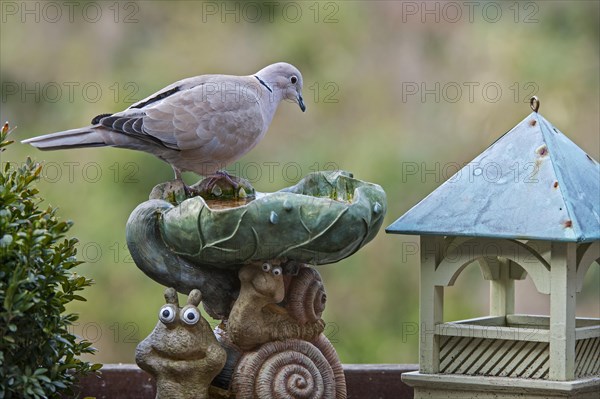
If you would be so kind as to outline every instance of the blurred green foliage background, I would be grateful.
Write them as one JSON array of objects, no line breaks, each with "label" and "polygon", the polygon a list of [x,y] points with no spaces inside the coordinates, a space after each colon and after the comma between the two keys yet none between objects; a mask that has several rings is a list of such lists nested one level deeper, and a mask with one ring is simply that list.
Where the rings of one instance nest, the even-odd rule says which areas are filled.
[{"label": "blurred green foliage background", "polygon": [[[388,194],[389,209],[385,227],[452,175],[457,166],[468,162],[531,112],[527,101],[532,94],[540,96],[542,114],[597,160],[600,154],[599,90],[599,5],[597,1],[476,2],[312,1],[288,2],[196,2],[192,1],[84,2],[1,1],[0,77],[2,86],[0,118],[18,126],[12,138],[19,140],[46,133],[87,125],[96,114],[116,112],[176,80],[205,73],[250,74],[273,62],[286,61],[298,66],[304,77],[305,115],[293,104],[282,103],[265,139],[229,171],[249,178],[260,192],[273,191],[292,184],[311,171],[335,167],[352,171],[357,178],[381,184]],[[46,163],[39,188],[49,204],[60,207],[60,215],[76,222],[71,232],[80,239],[79,258],[87,262],[77,271],[97,281],[85,294],[89,300],[71,308],[82,316],[74,331],[92,341],[98,349],[94,362],[133,362],[135,345],[154,328],[164,289],[139,271],[128,256],[124,234],[128,214],[146,198],[154,185],[172,178],[172,168],[147,154],[108,148],[43,153],[25,145],[16,145],[2,156],[1,162],[22,162],[28,154]],[[417,362],[418,256],[414,250],[418,237],[381,234],[350,259],[320,268],[328,291],[327,332],[345,363]],[[446,320],[487,315],[489,287],[473,264],[447,292]],[[592,267],[577,305],[578,316],[600,317],[600,272]],[[547,315],[550,302],[526,280],[517,284],[517,312]],[[198,178],[188,173],[186,179],[190,184]]]}]

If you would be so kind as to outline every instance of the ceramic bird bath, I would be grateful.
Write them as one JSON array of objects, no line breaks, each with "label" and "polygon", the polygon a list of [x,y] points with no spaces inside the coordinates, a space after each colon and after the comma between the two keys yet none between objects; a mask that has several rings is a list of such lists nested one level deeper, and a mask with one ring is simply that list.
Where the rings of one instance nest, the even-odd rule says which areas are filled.
[{"label": "ceramic bird bath", "polygon": [[241,266],[250,262],[270,261],[274,259],[304,263],[319,265],[336,262],[352,254],[374,237],[381,226],[386,209],[386,197],[381,187],[355,179],[345,172],[321,172],[311,174],[292,187],[273,193],[258,195],[255,200],[240,206],[211,208],[201,196],[188,199],[175,206],[163,199],[152,199],[139,205],[132,213],[127,224],[127,240],[129,249],[136,264],[142,271],[159,283],[176,288],[179,292],[186,293],[196,287],[203,292],[205,309],[214,317],[222,318],[229,313],[231,300],[236,298],[240,283],[236,274]]},{"label": "ceramic bird bath", "polygon": [[239,179],[233,192],[252,195],[236,195],[229,201],[213,200],[225,191],[215,185],[199,183],[201,187],[213,187],[202,195],[185,199],[182,191],[167,184],[155,187],[149,200],[139,205],[132,213],[127,224],[127,240],[130,252],[137,266],[152,279],[181,293],[200,292],[204,307],[210,316],[223,321],[214,333],[227,354],[226,364],[211,384],[235,398],[290,397],[346,398],[346,391],[343,371],[335,350],[323,333],[325,324],[321,317],[327,298],[321,277],[313,266],[334,263],[351,255],[375,237],[382,224],[386,209],[386,195],[380,186],[354,179],[349,172],[313,172],[294,186],[273,193],[261,194],[246,186],[238,188]]}]

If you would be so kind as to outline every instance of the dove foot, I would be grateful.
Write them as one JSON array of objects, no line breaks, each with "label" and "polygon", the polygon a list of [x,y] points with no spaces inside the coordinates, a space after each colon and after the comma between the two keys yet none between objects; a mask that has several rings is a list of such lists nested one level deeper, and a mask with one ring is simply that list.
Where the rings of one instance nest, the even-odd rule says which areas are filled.
[{"label": "dove foot", "polygon": [[195,196],[199,196],[200,194],[200,192],[192,187],[187,185],[184,182],[183,187],[186,198],[190,198]]},{"label": "dove foot", "polygon": [[148,197],[151,199],[161,199],[176,205],[191,197],[201,195],[198,191],[191,187],[186,185],[181,179],[176,179],[156,185]]},{"label": "dove foot", "polygon": [[249,181],[243,178],[230,175],[224,171],[219,171],[213,175],[207,177],[198,183],[192,186],[191,188],[199,193],[199,195],[206,199],[222,200],[239,199],[249,199],[255,197],[255,191]]},{"label": "dove foot", "polygon": [[[150,199],[162,199],[174,205],[178,205],[185,200],[197,196],[201,196],[205,201],[213,200],[218,202],[225,206],[239,205],[250,201],[255,198],[255,190],[249,182],[245,179],[230,175],[225,172],[219,172],[210,176],[191,186],[187,186],[181,179],[175,179],[158,185],[154,187],[150,195]],[[228,204],[233,201],[236,204]]]}]

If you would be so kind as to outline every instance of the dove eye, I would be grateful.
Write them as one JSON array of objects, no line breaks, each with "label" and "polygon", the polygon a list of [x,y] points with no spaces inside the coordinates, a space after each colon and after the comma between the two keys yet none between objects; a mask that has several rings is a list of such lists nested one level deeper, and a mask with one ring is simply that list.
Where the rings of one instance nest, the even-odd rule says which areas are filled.
[{"label": "dove eye", "polygon": [[295,76],[291,76],[290,80],[292,84],[296,84],[297,83],[297,79],[299,79]]},{"label": "dove eye", "polygon": [[271,269],[271,265],[268,263],[263,263],[262,268],[263,271],[265,272],[269,272]]},{"label": "dove eye", "polygon": [[278,276],[282,274],[282,271],[281,267],[274,267],[272,270],[272,274],[276,276]]}]

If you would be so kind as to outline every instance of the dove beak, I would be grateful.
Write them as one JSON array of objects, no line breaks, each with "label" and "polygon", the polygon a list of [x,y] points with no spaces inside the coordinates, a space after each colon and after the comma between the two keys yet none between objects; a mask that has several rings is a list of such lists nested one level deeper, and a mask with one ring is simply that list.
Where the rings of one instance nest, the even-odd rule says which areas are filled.
[{"label": "dove beak", "polygon": [[306,107],[302,97],[299,93],[298,98],[298,104],[303,113],[304,111],[305,113]]}]

